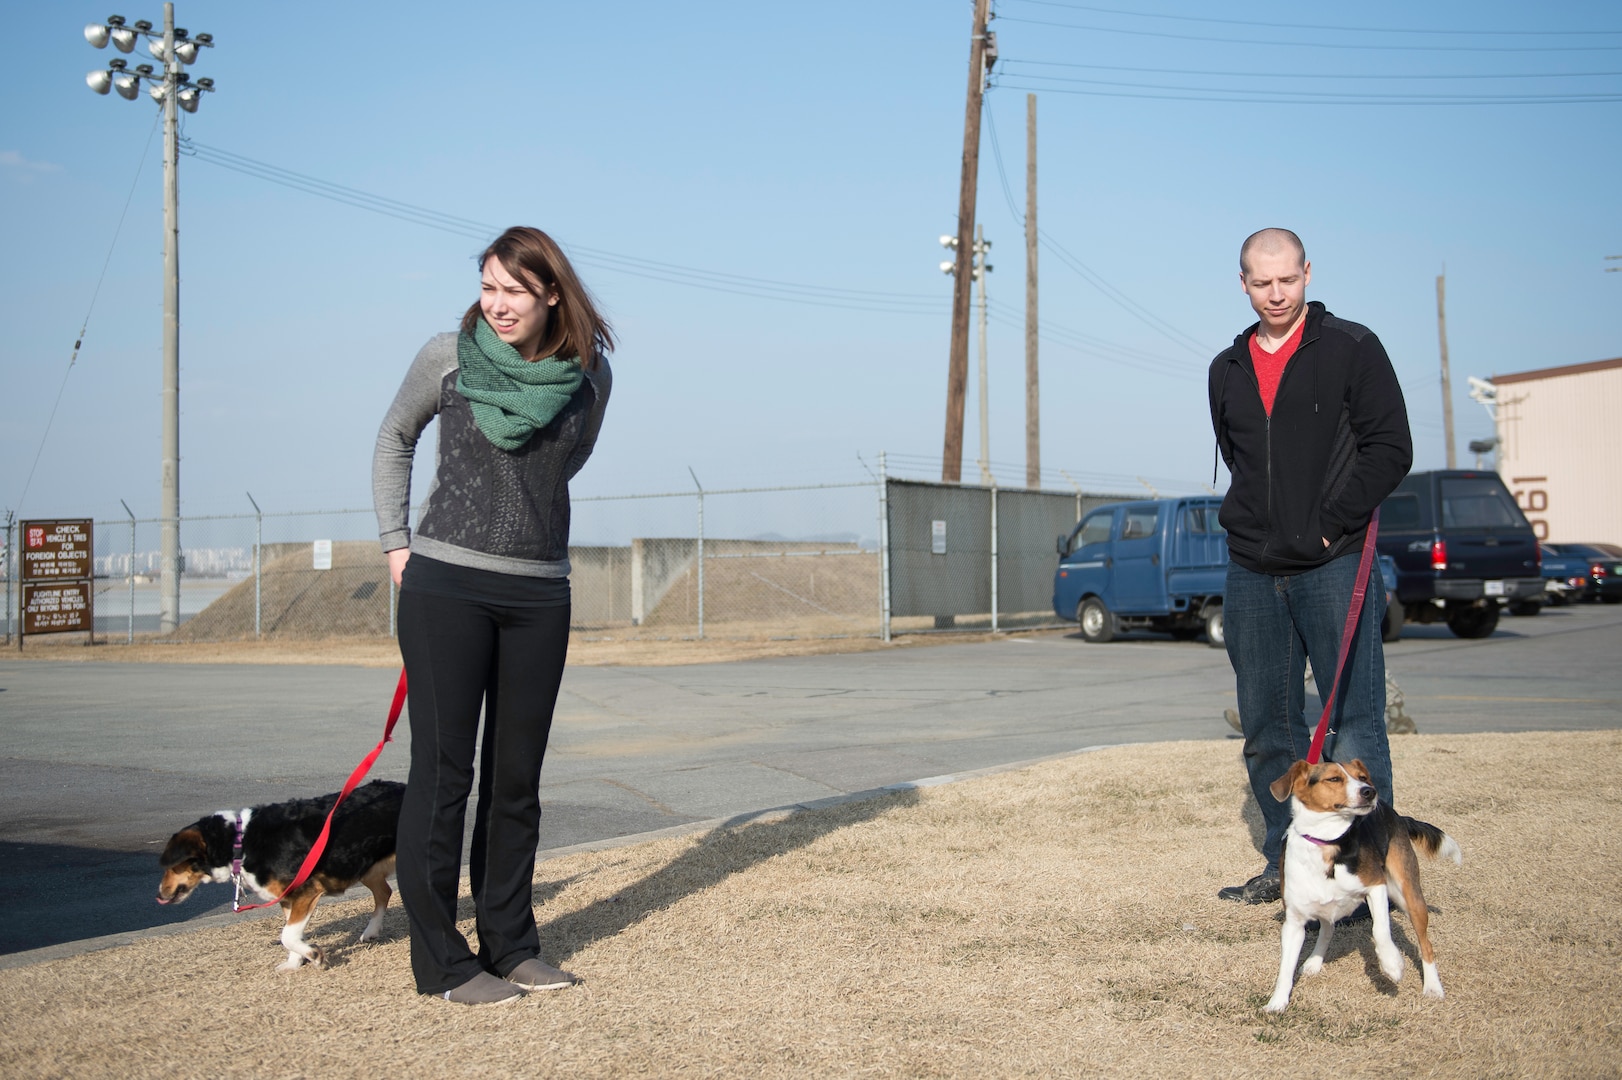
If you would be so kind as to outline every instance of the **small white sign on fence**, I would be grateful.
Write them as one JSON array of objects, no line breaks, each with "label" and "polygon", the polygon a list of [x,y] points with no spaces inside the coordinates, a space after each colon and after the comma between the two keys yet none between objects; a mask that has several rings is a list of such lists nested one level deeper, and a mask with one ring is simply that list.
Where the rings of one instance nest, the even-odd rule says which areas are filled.
[{"label": "small white sign on fence", "polygon": [[946,554],[946,522],[942,520],[932,520],[931,550],[932,554],[942,555]]},{"label": "small white sign on fence", "polygon": [[332,566],[332,541],[328,539],[321,539],[313,541],[313,570],[330,570]]}]

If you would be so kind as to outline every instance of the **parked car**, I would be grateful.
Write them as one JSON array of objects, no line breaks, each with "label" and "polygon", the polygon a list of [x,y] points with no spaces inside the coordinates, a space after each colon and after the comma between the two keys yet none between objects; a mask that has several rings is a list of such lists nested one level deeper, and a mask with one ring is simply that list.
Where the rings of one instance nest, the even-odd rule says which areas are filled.
[{"label": "parked car", "polygon": [[1395,560],[1398,580],[1397,591],[1407,622],[1431,623],[1442,619],[1459,638],[1481,638],[1493,633],[1504,605],[1516,605],[1521,612],[1533,612],[1546,596],[1538,543],[1532,528],[1497,472],[1466,470],[1411,472],[1382,504],[1378,549]]},{"label": "parked car", "polygon": [[1575,598],[1613,603],[1622,602],[1622,550],[1611,544],[1559,543],[1546,545],[1565,558],[1575,560],[1579,567],[1578,574],[1586,574],[1586,583]]},{"label": "parked car", "polygon": [[1545,543],[1540,546],[1542,575],[1545,581],[1546,599],[1549,604],[1561,605],[1583,599],[1589,587],[1589,560],[1580,556],[1563,554],[1557,545]]},{"label": "parked car", "polygon": [[[1226,534],[1217,520],[1221,504],[1220,497],[1194,496],[1114,504],[1093,509],[1067,534],[1058,537],[1059,564],[1055,573],[1053,603],[1057,615],[1078,621],[1084,641],[1104,644],[1125,630],[1148,629],[1169,633],[1180,640],[1192,640],[1203,633],[1211,647],[1226,647],[1222,607],[1228,557]],[[1388,603],[1381,635],[1386,642],[1399,639],[1403,622],[1402,605],[1395,603],[1396,563],[1382,556],[1379,561]]]}]

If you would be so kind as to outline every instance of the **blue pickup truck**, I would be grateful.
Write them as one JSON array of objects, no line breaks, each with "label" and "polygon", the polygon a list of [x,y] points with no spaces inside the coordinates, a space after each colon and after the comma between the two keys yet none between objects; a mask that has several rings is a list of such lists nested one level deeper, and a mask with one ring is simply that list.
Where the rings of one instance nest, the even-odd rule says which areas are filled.
[{"label": "blue pickup truck", "polygon": [[[1085,642],[1108,643],[1123,631],[1145,629],[1168,633],[1180,640],[1194,640],[1203,632],[1211,647],[1225,647],[1222,607],[1228,557],[1226,533],[1218,521],[1222,498],[1215,496],[1192,496],[1100,506],[1084,516],[1070,533],[1058,536],[1059,563],[1054,578],[1053,608],[1059,617],[1078,621]],[[1390,558],[1381,555],[1379,564],[1388,602],[1381,636],[1386,642],[1398,641],[1404,621],[1402,605],[1395,602],[1396,566]]]},{"label": "blue pickup truck", "polygon": [[1149,629],[1167,632],[1181,640],[1192,640],[1204,632],[1212,647],[1223,647],[1222,600],[1228,557],[1225,532],[1217,522],[1221,497],[1195,496],[1114,504],[1088,512],[1070,533],[1057,538],[1060,561],[1055,578],[1053,606],[1059,617],[1078,620],[1084,640],[1095,643],[1109,642],[1122,630]]}]

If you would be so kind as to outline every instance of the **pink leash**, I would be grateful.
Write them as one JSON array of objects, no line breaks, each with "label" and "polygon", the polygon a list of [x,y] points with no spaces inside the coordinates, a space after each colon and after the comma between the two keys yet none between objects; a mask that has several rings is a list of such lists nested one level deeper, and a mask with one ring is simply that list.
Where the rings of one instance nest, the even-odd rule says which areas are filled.
[{"label": "pink leash", "polygon": [[1308,764],[1316,764],[1320,761],[1323,745],[1328,731],[1331,713],[1352,640],[1361,614],[1373,561],[1378,531],[1379,511],[1377,506],[1368,525],[1360,560],[1358,574],[1346,619],[1333,681],[1326,699],[1323,713],[1312,740],[1307,758]]},{"label": "pink leash", "polygon": [[237,825],[236,850],[233,854],[233,877],[237,882],[239,897],[233,904],[233,910],[240,912],[277,904],[287,895],[305,883],[313,872],[329,841],[332,821],[338,807],[366,776],[387,743],[392,741],[392,733],[401,714],[407,695],[406,671],[402,669],[390,708],[383,737],[376,746],[355,769],[338,795],[315,842],[294,879],[278,898],[261,903],[244,905],[240,903],[240,880],[241,861],[240,854],[242,826],[239,818]]}]

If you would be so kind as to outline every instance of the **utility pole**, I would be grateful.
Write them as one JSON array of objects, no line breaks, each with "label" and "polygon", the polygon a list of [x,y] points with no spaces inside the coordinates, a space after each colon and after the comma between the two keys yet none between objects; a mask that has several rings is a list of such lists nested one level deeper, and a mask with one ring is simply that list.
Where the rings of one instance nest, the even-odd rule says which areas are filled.
[{"label": "utility pole", "polygon": [[979,470],[982,484],[988,488],[994,485],[989,465],[989,408],[988,401],[987,306],[986,277],[992,268],[986,260],[991,244],[983,239],[983,227],[977,222],[975,229],[976,242],[974,246],[975,264],[974,276],[979,288],[978,353]]},{"label": "utility pole", "polygon": [[1040,425],[1038,355],[1038,273],[1036,177],[1036,95],[1027,94],[1027,122],[1026,219],[1025,223],[1026,265],[1025,355],[1026,373],[1026,488],[1034,490],[1040,488]]},{"label": "utility pole", "polygon": [[1445,268],[1444,273],[1436,278],[1441,381],[1444,435],[1446,446],[1446,467],[1453,470],[1456,466],[1456,451],[1455,447],[1448,349],[1445,319]]},{"label": "utility pole", "polygon": [[949,359],[946,417],[941,481],[954,484],[961,480],[973,253],[981,114],[987,55],[987,28],[990,0],[975,0],[962,158]]}]

